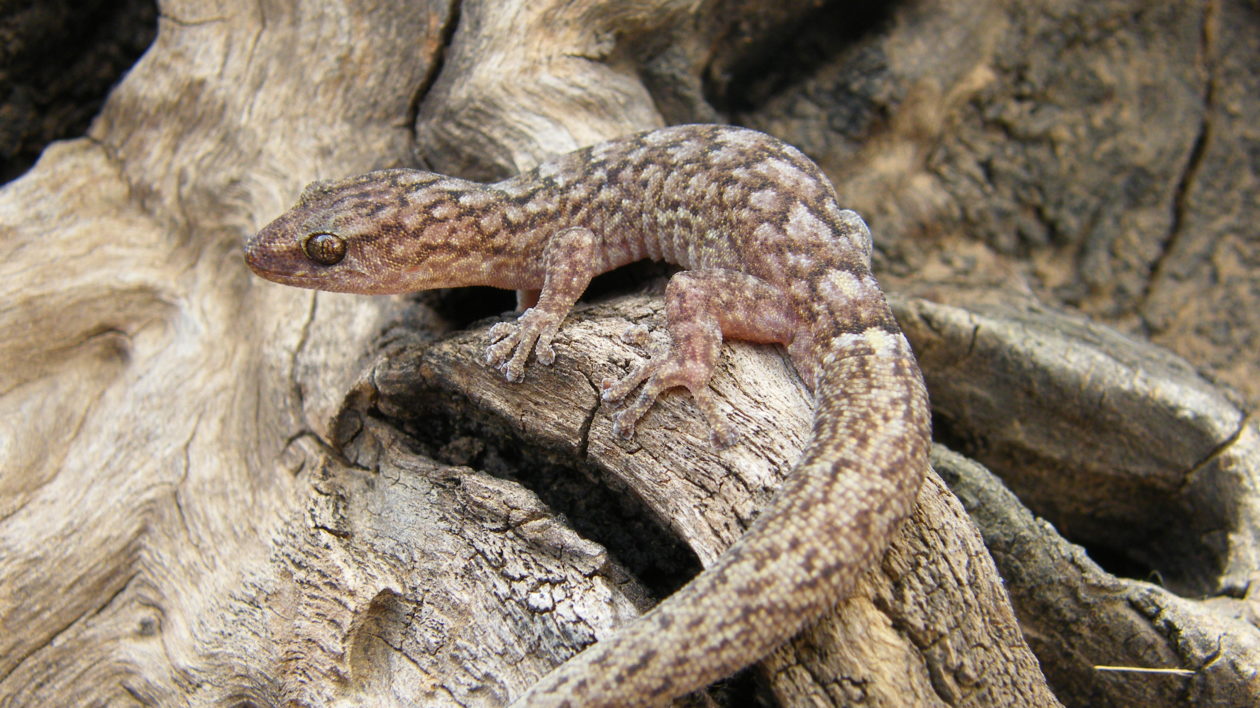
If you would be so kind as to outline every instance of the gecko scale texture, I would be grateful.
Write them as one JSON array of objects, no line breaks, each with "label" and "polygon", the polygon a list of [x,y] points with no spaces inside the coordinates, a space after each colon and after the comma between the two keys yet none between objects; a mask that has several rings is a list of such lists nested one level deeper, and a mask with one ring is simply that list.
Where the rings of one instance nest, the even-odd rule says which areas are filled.
[{"label": "gecko scale texture", "polygon": [[413,170],[386,170],[308,187],[297,205],[248,241],[245,258],[256,274],[276,282],[340,292],[399,293],[431,288],[485,285],[519,290],[529,307],[516,322],[493,327],[486,361],[519,381],[531,352],[542,365],[554,361],[551,338],[593,275],[648,257],[687,268],[672,279],[665,294],[670,347],[617,382],[605,382],[604,399],[618,400],[640,390],[615,416],[615,431],[626,436],[663,389],[687,387],[722,446],[736,439],[707,388],[724,337],[783,344],[816,399],[812,439],[784,486],[743,536],[709,568],[648,613],[554,670],[515,702],[527,706],[659,705],[739,670],[760,658],[835,604],[879,557],[911,509],[927,465],[930,430],[928,400],[917,365],[870,271],[870,233],[857,213],[839,208],[834,190],[817,166],[797,150],[769,136],[743,128],[683,125],[610,141],[554,159],[527,173],[493,184],[480,184]]}]

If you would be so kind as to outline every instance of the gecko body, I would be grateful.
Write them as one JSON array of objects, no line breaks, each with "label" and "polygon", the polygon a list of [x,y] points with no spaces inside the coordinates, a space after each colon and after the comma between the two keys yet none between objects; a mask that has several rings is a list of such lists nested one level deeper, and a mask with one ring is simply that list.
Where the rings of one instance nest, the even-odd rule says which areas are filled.
[{"label": "gecko body", "polygon": [[245,258],[255,273],[276,282],[340,292],[399,293],[431,288],[479,285],[516,289],[530,306],[517,321],[492,327],[486,361],[519,381],[531,352],[542,365],[554,361],[551,341],[561,322],[594,275],[649,257],[685,267],[665,290],[670,348],[604,388],[604,400],[630,399],[614,417],[614,431],[626,436],[663,390],[687,387],[711,427],[715,445],[730,445],[736,436],[707,389],[724,337],[782,344],[816,399],[810,443],[772,503],[715,563],[651,611],[563,664],[516,700],[519,706],[657,705],[715,681],[757,660],[830,608],[878,558],[910,510],[927,465],[930,431],[927,395],[913,355],[870,271],[870,233],[858,214],[840,208],[830,182],[803,153],[769,136],[733,126],[678,126],[613,140],[570,153],[500,183],[480,184],[413,170],[386,170],[308,187],[296,205],[248,241]]}]

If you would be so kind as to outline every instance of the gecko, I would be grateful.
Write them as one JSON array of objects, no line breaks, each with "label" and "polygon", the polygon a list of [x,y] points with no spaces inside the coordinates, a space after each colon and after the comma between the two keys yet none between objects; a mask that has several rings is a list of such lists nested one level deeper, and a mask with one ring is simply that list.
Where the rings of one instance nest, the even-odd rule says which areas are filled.
[{"label": "gecko", "polygon": [[871,232],[858,214],[840,207],[834,188],[818,167],[796,148],[761,132],[733,126],[691,125],[659,129],[588,146],[496,183],[478,183],[414,169],[389,169],[307,186],[296,205],[261,230],[245,246],[245,259],[255,274],[277,283],[336,292],[387,294],[476,285],[516,290],[523,310],[517,320],[492,326],[484,359],[509,381],[521,381],[530,357],[545,366],[556,360],[552,339],[593,276],[647,258],[681,266],[664,290],[667,347],[649,356],[621,379],[602,382],[602,400],[621,404],[613,416],[613,434],[627,437],[664,390],[686,388],[720,449],[738,438],[709,388],[724,338],[781,344],[813,398],[814,415],[809,442],[781,488],[739,539],[709,567],[645,614],[555,668],[512,703],[519,706],[582,706],[663,705],[757,661],[850,594],[859,576],[876,563],[911,510],[928,465],[930,422],[927,394],[916,361],[871,271]]}]

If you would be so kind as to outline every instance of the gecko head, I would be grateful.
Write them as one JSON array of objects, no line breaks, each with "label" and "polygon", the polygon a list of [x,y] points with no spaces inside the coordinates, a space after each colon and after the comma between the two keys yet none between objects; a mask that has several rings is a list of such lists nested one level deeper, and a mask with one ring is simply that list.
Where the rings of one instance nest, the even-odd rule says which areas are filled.
[{"label": "gecko head", "polygon": [[422,264],[407,248],[418,243],[407,220],[410,194],[440,179],[430,173],[413,170],[395,169],[376,171],[338,181],[318,181],[305,188],[296,205],[268,225],[245,244],[245,262],[259,276],[278,283],[321,290],[365,294],[386,294],[407,292],[429,287],[416,272]]}]

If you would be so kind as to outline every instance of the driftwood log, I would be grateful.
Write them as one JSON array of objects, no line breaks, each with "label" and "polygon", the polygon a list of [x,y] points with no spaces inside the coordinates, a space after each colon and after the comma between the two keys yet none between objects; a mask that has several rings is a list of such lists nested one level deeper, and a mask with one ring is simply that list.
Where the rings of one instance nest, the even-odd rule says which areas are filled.
[{"label": "driftwood log", "polygon": [[686,396],[665,396],[630,443],[613,437],[597,385],[644,355],[618,337],[627,326],[660,321],[660,270],[604,278],[561,330],[554,367],[531,366],[522,385],[507,385],[479,363],[488,325],[512,307],[510,297],[483,290],[376,299],[299,291],[252,278],[240,257],[243,240],[288,205],[308,181],[404,164],[489,180],[599,139],[676,122],[731,121],[773,132],[814,156],[877,234],[877,268],[926,371],[935,415],[939,446],[912,520],[854,597],[757,667],[698,699],[728,705],[1255,705],[1260,702],[1260,641],[1254,590],[1260,564],[1260,379],[1260,200],[1260,9],[1245,0],[962,1],[862,4],[741,0],[180,2],[160,2],[157,40],[110,95],[85,137],[49,145],[37,164],[0,194],[0,704],[502,705],[555,665],[671,592],[736,538],[790,467],[808,429],[809,399],[777,349],[732,343],[714,385],[744,439],[718,454]]}]

